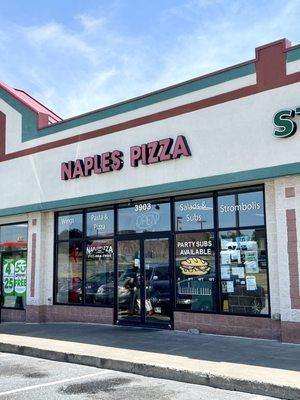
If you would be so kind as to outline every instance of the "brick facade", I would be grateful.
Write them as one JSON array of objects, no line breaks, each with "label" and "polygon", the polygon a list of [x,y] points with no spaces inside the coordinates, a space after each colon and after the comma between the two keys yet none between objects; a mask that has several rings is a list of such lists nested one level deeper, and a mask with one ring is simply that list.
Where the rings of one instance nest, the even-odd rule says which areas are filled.
[{"label": "brick facade", "polygon": [[281,322],[281,338],[283,342],[295,343],[299,343],[300,345],[300,323],[298,322]]},{"label": "brick facade", "polygon": [[31,322],[35,323],[42,322],[85,322],[90,323],[113,324],[113,308],[95,307],[67,306],[59,305],[53,306],[26,306],[26,310],[2,309],[1,312],[1,322]]},{"label": "brick facade", "polygon": [[1,322],[25,322],[26,320],[26,314],[25,310],[3,309],[1,311]]},{"label": "brick facade", "polygon": [[197,329],[203,333],[209,333],[225,335],[239,336],[257,338],[273,339],[280,340],[281,338],[281,334],[280,321],[273,320],[269,318],[254,317],[250,317],[227,315],[205,314],[180,312],[174,312],[174,328],[180,330]]},{"label": "brick facade", "polygon": [[90,323],[113,324],[113,308],[95,307],[70,306],[58,305],[51,306],[26,306],[26,322],[85,322]]},{"label": "brick facade", "polygon": [[296,222],[296,214],[295,209],[286,209],[287,229],[287,234],[288,240],[287,245],[288,249],[289,269],[290,283],[290,287],[291,305],[292,309],[300,309],[300,300],[299,279],[298,256],[298,246]]}]

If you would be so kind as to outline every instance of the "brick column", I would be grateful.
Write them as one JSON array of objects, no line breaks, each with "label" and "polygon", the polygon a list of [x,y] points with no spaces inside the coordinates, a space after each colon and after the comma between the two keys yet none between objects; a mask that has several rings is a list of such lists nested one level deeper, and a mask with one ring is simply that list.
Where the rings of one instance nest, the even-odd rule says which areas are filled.
[{"label": "brick column", "polygon": [[299,279],[298,256],[298,241],[297,237],[296,216],[296,209],[286,209],[287,231],[287,239],[288,237],[287,245],[289,264],[290,291],[291,303],[291,308],[294,309],[300,310],[300,300]]}]

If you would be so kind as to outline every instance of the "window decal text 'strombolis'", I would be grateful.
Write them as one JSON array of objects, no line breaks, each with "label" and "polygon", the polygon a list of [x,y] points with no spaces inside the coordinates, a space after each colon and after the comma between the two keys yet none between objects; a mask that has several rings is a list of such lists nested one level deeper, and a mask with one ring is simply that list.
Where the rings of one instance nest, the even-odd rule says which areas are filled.
[{"label": "window decal text 'strombolis'", "polygon": [[[192,155],[186,139],[182,134],[175,139],[168,138],[151,142],[137,146],[130,147],[130,167],[137,167],[141,164],[144,165],[148,165],[165,161],[178,159],[182,156],[188,157]],[[117,171],[122,169],[124,164],[123,157],[123,152],[118,150],[113,150],[115,151],[102,153],[101,155],[88,156],[83,159],[78,159],[74,161],[70,161],[61,163],[61,179],[64,180],[75,179],[81,177],[89,176],[93,174],[101,174],[113,171]]]}]

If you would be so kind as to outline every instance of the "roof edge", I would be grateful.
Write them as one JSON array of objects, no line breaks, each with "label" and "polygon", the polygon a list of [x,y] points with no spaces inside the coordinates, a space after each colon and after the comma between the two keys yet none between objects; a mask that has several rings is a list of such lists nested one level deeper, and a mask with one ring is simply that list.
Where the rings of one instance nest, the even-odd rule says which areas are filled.
[{"label": "roof edge", "polygon": [[[0,81],[0,88],[2,89],[15,99],[37,115],[38,130],[50,125],[52,125],[51,119],[55,121],[55,123],[64,121],[64,120],[47,107],[30,95],[25,91],[21,89],[12,88],[4,82]],[[39,107],[36,107],[32,104],[24,99],[19,93],[20,91],[25,96],[32,100],[32,103],[36,103]]]}]

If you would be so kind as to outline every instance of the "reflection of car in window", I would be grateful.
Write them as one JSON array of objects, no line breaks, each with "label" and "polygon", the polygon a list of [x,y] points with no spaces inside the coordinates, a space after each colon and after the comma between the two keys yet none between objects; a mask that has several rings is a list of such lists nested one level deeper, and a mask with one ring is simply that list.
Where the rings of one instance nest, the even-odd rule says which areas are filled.
[{"label": "reflection of car in window", "polygon": [[[161,307],[161,312],[169,310],[170,306],[169,270],[168,264],[149,264],[149,266],[146,265],[145,276],[146,298],[150,299],[153,308],[156,307]],[[129,268],[122,271],[119,276],[118,283],[118,305],[120,309],[128,309],[131,297],[131,289],[128,284],[129,279],[133,278],[137,278],[137,286],[140,286],[140,278],[139,273],[134,272],[133,268]],[[98,290],[95,296],[96,301],[103,302],[113,301],[114,291],[114,285],[112,281],[111,283],[101,285]]]},{"label": "reflection of car in window", "polygon": [[146,281],[147,298],[149,298],[154,311],[160,310],[161,314],[169,315],[171,307],[170,302],[170,292],[169,269],[169,264],[151,264],[151,274],[149,278],[148,285]]},{"label": "reflection of car in window", "polygon": [[[133,278],[136,274],[130,268],[121,272],[119,276],[118,283],[118,299],[119,307],[126,309],[129,303],[130,297],[130,289],[126,285],[129,278]],[[114,299],[114,284],[113,280],[107,282],[100,285],[99,286],[95,295],[95,302],[100,302],[103,304],[112,304]]]},{"label": "reflection of car in window", "polygon": [[113,283],[113,281],[114,277],[113,272],[103,272],[95,274],[94,274],[90,276],[87,278],[85,290],[86,300],[87,303],[93,303],[97,302],[97,298],[96,295],[98,291],[99,287],[107,283]]}]

